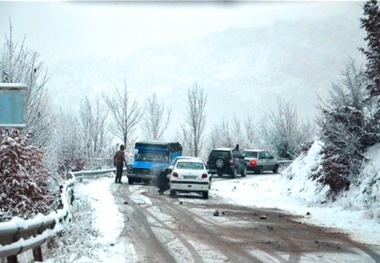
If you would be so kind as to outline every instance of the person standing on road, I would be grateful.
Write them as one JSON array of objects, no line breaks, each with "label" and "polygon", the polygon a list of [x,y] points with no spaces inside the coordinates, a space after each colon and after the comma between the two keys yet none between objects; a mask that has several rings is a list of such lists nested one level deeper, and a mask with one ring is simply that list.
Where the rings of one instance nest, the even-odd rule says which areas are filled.
[{"label": "person standing on road", "polygon": [[115,153],[114,158],[114,165],[116,168],[116,172],[115,183],[122,183],[121,181],[123,169],[123,164],[125,163],[126,167],[127,165],[125,158],[125,154],[124,152],[125,148],[124,145],[120,145],[120,150]]},{"label": "person standing on road", "polygon": [[239,144],[236,144],[235,149],[235,151],[236,149],[240,156],[241,154],[239,148]]}]

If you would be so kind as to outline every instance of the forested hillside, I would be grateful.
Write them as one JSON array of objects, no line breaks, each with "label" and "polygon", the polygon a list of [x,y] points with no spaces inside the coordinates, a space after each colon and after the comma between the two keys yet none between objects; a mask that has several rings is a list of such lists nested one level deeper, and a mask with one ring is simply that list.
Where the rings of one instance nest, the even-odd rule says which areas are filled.
[{"label": "forested hillside", "polygon": [[284,100],[294,104],[302,116],[312,119],[316,111],[314,106],[317,102],[317,95],[325,96],[329,87],[337,79],[349,58],[353,58],[360,67],[364,57],[357,49],[365,45],[363,40],[365,33],[360,27],[359,18],[336,17],[322,20],[278,21],[269,27],[231,28],[226,31],[211,34],[201,39],[195,39],[181,43],[175,43],[142,49],[130,57],[105,60],[84,59],[80,58],[76,61],[67,60],[49,67],[50,78],[49,84],[53,102],[64,107],[76,107],[83,96],[107,91],[125,80],[132,93],[142,101],[154,90],[160,90],[158,95],[173,107],[172,123],[181,123],[186,99],[186,90],[195,82],[202,86],[208,95],[208,124],[220,120],[222,108],[229,110],[227,114],[234,112],[239,116],[246,117],[247,112],[254,113],[254,118],[259,118],[263,111],[276,106],[276,96],[280,95]]}]

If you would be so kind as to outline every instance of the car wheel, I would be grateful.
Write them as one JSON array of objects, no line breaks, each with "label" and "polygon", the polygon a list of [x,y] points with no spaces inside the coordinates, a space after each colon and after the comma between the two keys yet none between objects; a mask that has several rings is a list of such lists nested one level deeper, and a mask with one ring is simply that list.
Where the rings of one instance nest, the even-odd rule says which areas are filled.
[{"label": "car wheel", "polygon": [[258,168],[256,171],[257,174],[262,174],[263,172],[263,167],[261,166],[259,167]]},{"label": "car wheel", "polygon": [[237,170],[236,167],[235,167],[232,174],[231,175],[232,178],[236,178],[237,174]]},{"label": "car wheel", "polygon": [[274,167],[273,172],[275,174],[279,173],[278,172],[279,166],[277,163]]},{"label": "car wheel", "polygon": [[172,198],[176,197],[176,191],[174,190],[170,190],[170,197],[174,197]]},{"label": "car wheel", "polygon": [[133,185],[134,181],[134,179],[132,178],[128,178],[128,183],[131,185]]},{"label": "car wheel", "polygon": [[224,158],[225,157],[217,157],[216,161],[215,162],[215,166],[219,169],[221,169],[225,166],[226,162]]},{"label": "car wheel", "polygon": [[204,199],[208,199],[208,193],[210,192],[207,191],[205,192],[203,192],[203,197]]},{"label": "car wheel", "polygon": [[242,173],[241,172],[241,177],[246,177],[247,173],[247,168],[245,165]]}]

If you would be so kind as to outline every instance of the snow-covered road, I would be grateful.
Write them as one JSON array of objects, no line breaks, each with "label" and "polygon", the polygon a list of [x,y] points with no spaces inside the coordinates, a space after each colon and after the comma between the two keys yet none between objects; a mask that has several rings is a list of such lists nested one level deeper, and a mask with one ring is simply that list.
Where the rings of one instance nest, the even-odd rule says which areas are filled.
[{"label": "snow-covered road", "polygon": [[[217,178],[213,181],[212,194],[208,200],[204,200],[201,196],[195,194],[181,195],[173,199],[167,195],[159,196],[154,186],[124,184],[120,185],[110,184],[109,187],[120,213],[123,217],[124,227],[120,229],[118,248],[122,242],[125,257],[123,262],[313,262],[317,260],[325,262],[380,262],[380,256],[376,251],[378,247],[364,245],[349,239],[347,235],[336,229],[331,229],[313,226],[302,223],[303,219],[276,209],[264,209],[238,205],[228,198],[223,197],[224,187],[229,187],[233,191],[239,191],[239,187],[260,177],[240,178],[232,180],[225,178]],[[220,216],[213,216],[217,209]],[[266,175],[267,180],[274,176]],[[252,193],[252,199],[256,196]]]},{"label": "snow-covered road", "polygon": [[[95,225],[100,234],[94,241],[97,259],[84,257],[73,262],[134,262],[280,262],[380,262],[380,248],[377,244],[376,228],[369,227],[375,222],[358,218],[358,214],[344,211],[333,213],[331,208],[325,208],[326,220],[321,223],[321,216],[316,214],[325,211],[318,207],[311,207],[287,196],[275,194],[276,182],[279,175],[266,174],[264,175],[249,175],[245,178],[214,178],[208,201],[195,194],[179,195],[175,198],[170,198],[168,194],[160,196],[154,186],[139,184],[113,184],[113,178],[105,178],[78,185],[79,193],[91,200]],[[365,233],[344,228],[355,224],[359,229],[359,222],[363,222],[361,228]],[[214,216],[215,209],[219,211],[219,216]],[[281,211],[281,205],[287,210]],[[363,235],[368,238],[363,241]],[[267,219],[260,219],[263,215]]]}]

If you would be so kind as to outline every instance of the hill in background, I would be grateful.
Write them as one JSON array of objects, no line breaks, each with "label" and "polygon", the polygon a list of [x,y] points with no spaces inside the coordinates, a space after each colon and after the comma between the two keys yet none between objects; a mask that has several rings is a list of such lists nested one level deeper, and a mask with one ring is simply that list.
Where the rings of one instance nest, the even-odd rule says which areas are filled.
[{"label": "hill in background", "polygon": [[364,41],[365,31],[360,28],[359,18],[355,19],[341,16],[320,20],[278,21],[271,26],[243,28],[231,28],[225,31],[211,34],[203,38],[142,49],[129,57],[103,60],[89,58],[72,61],[67,60],[49,67],[49,84],[53,102],[63,108],[77,108],[82,97],[111,91],[115,85],[121,87],[125,79],[130,91],[144,104],[149,94],[156,92],[173,110],[171,125],[175,131],[184,121],[187,89],[196,82],[205,89],[208,96],[207,108],[208,128],[212,127],[213,123],[220,121],[222,117],[231,118],[233,112],[243,120],[249,113],[257,122],[264,113],[275,109],[277,104],[276,96],[280,96],[286,101],[295,105],[301,117],[313,119],[316,112],[317,94],[324,98],[332,83],[340,79],[340,74],[349,58],[353,58],[359,67],[365,59],[357,48],[366,46]]}]

